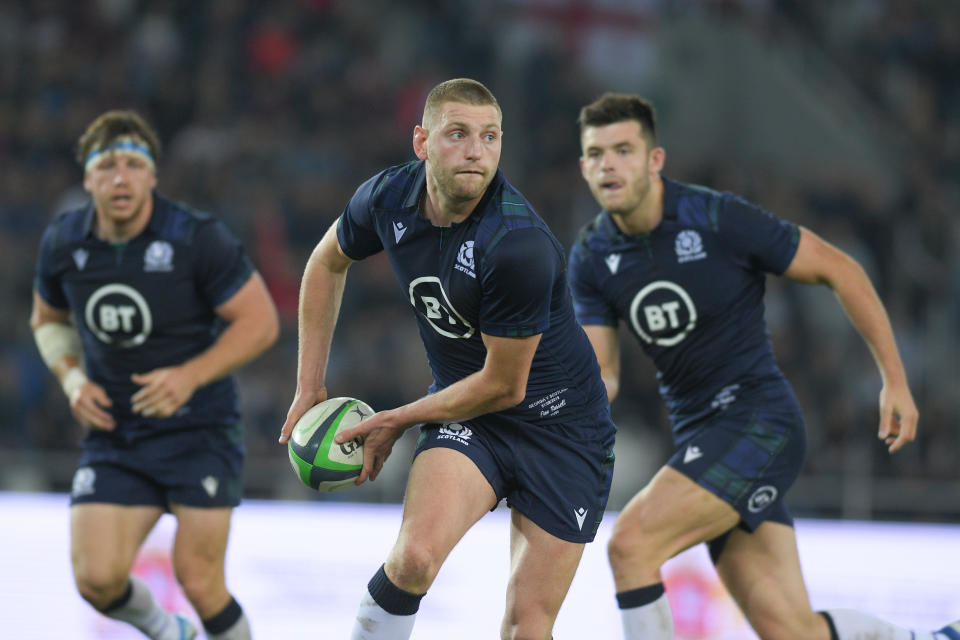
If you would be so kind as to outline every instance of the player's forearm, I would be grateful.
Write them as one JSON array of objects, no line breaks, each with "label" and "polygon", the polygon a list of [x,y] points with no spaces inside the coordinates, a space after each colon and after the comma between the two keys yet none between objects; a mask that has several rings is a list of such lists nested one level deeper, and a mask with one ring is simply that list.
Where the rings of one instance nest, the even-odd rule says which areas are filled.
[{"label": "player's forearm", "polygon": [[397,422],[406,426],[427,422],[451,422],[467,420],[482,415],[510,408],[522,401],[525,396],[525,385],[521,387],[503,381],[500,377],[481,370],[464,378],[440,391],[393,410],[394,416]]},{"label": "player's forearm", "polygon": [[612,403],[618,395],[619,389],[619,375],[616,373],[612,373],[608,371],[602,371],[602,378],[607,392],[608,402]]},{"label": "player's forearm", "polygon": [[338,265],[331,265],[323,260],[316,250],[308,261],[301,285],[298,318],[298,360],[297,383],[299,389],[316,389],[323,386],[333,335],[340,309],[346,276],[346,266],[341,271]]},{"label": "player's forearm", "polygon": [[273,312],[271,308],[253,316],[243,316],[228,324],[215,343],[210,348],[182,365],[188,371],[195,384],[195,388],[199,388],[225,376],[256,358],[275,342],[278,334],[276,320],[270,317]]},{"label": "player's forearm", "polygon": [[601,377],[607,392],[608,402],[612,402],[617,397],[619,390],[620,364],[620,351],[619,340],[616,327],[612,326],[593,324],[585,324],[583,329],[593,348],[601,371]]},{"label": "player's forearm", "polygon": [[828,283],[831,287],[852,324],[860,334],[868,346],[886,383],[906,383],[906,376],[896,344],[892,327],[885,309],[868,276],[859,264],[851,259],[846,264],[840,274]]}]

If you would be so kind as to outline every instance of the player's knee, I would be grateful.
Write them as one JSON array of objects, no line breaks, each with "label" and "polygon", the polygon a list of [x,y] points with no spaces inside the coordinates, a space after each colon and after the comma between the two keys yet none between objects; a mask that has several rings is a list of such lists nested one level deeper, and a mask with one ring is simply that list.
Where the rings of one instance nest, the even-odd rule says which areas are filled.
[{"label": "player's knee", "polygon": [[100,611],[122,596],[128,585],[128,575],[125,571],[114,570],[107,566],[100,566],[83,565],[74,567],[74,581],[78,592],[83,599]]},{"label": "player's knee", "polygon": [[607,552],[610,563],[615,567],[625,563],[643,562],[648,560],[646,551],[652,547],[645,542],[643,532],[636,527],[625,526],[618,522],[615,526],[607,545]]},{"label": "player's knee", "polygon": [[423,593],[428,589],[438,572],[442,561],[430,546],[419,541],[407,542],[399,544],[394,548],[387,563],[387,571],[390,578],[399,588],[412,593]]}]

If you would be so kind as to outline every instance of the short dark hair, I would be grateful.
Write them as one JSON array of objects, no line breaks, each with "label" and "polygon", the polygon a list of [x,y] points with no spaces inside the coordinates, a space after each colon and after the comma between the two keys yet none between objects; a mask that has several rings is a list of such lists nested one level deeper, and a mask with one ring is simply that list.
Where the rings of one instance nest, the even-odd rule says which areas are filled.
[{"label": "short dark hair", "polygon": [[429,93],[425,102],[422,125],[426,126],[429,120],[433,119],[441,104],[448,102],[458,102],[472,105],[483,106],[489,105],[494,106],[502,119],[502,111],[493,93],[484,85],[480,82],[469,78],[455,78],[443,82],[435,86]]},{"label": "short dark hair", "polygon": [[133,136],[140,139],[147,147],[156,163],[159,159],[161,148],[159,138],[155,130],[137,112],[130,110],[111,110],[100,115],[91,123],[80,137],[77,144],[76,158],[81,167],[85,167],[88,156],[91,152],[109,145],[117,139],[126,136]]},{"label": "short dark hair", "polygon": [[646,139],[651,148],[657,145],[656,124],[655,110],[651,102],[637,95],[621,94],[608,92],[602,95],[598,99],[582,108],[577,121],[582,135],[585,128],[603,126],[625,121],[638,121],[641,126],[641,133]]}]

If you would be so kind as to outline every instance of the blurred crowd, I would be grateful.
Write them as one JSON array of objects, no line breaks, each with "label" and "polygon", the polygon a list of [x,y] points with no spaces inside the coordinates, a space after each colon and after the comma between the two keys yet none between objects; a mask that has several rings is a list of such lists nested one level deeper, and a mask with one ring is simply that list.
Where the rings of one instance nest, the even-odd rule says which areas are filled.
[{"label": "blurred crowd", "polygon": [[[661,34],[690,19],[720,28],[733,23],[770,50],[795,42],[821,59],[855,96],[870,103],[875,135],[898,152],[897,179],[882,189],[830,167],[831,149],[823,148],[823,169],[804,174],[739,166],[735,148],[719,153],[669,147],[665,176],[740,193],[786,219],[805,225],[856,257],[866,267],[889,311],[921,414],[919,439],[912,447],[891,458],[875,439],[880,380],[869,352],[826,289],[769,279],[767,312],[774,349],[806,412],[810,445],[804,478],[845,478],[851,474],[931,487],[960,499],[960,428],[956,421],[960,383],[960,227],[955,218],[960,189],[960,4],[934,1],[856,0],[851,2],[693,1],[490,0],[484,1],[293,0],[265,3],[249,0],[91,0],[24,0],[0,6],[0,260],[3,313],[0,317],[0,449],[8,461],[29,459],[35,488],[65,490],[64,475],[43,466],[54,454],[72,450],[79,435],[61,392],[37,354],[27,323],[36,250],[42,229],[54,213],[84,202],[80,169],[72,158],[77,137],[96,115],[110,108],[137,108],[157,127],[165,148],[159,164],[159,191],[222,217],[243,240],[279,306],[285,328],[279,345],[240,373],[245,406],[252,496],[284,496],[264,470],[287,464],[276,440],[295,387],[298,280],[309,252],[361,182],[381,168],[412,159],[411,136],[430,86],[453,76],[481,79],[498,96],[504,111],[504,170],[567,245],[596,209],[579,175],[576,119],[579,108],[607,89],[645,93],[645,81],[658,73],[644,53],[662,50]],[[356,396],[381,409],[422,396],[430,380],[408,302],[382,257],[351,267],[327,381],[330,394]],[[613,410],[622,434],[617,467],[639,475],[666,459],[670,436],[652,368],[634,346],[624,361],[624,390]],[[960,520],[960,509],[944,514],[936,502],[871,507],[871,516]],[[840,515],[832,500],[803,501],[810,515]],[[382,489],[380,499],[399,500],[400,484]],[[7,463],[0,488],[17,484]],[[661,123],[670,122],[670,108],[659,102]]]}]

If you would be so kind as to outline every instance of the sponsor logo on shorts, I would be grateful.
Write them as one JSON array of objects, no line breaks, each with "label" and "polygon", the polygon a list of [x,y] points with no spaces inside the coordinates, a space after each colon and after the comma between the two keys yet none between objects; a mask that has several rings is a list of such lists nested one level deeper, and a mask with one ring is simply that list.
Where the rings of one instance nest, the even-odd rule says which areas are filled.
[{"label": "sponsor logo on shorts", "polygon": [[86,495],[92,495],[95,490],[95,483],[96,475],[94,470],[89,467],[79,467],[75,473],[72,483],[71,496],[78,497]]},{"label": "sponsor logo on shorts", "polygon": [[582,528],[587,512],[587,508],[581,507],[574,510],[576,519],[578,523],[578,527],[582,532]]},{"label": "sponsor logo on shorts", "polygon": [[472,436],[472,431],[470,428],[458,423],[445,423],[439,428],[438,432],[437,439],[447,439],[454,440],[464,445],[469,445],[469,441]]},{"label": "sponsor logo on shorts", "polygon": [[213,476],[207,476],[201,480],[201,484],[204,489],[210,498],[212,498],[216,496],[219,484],[219,482],[217,478]]},{"label": "sponsor logo on shorts", "polygon": [[752,513],[758,513],[768,507],[776,500],[778,493],[776,487],[769,485],[764,485],[753,492],[748,501],[748,510]]},{"label": "sponsor logo on shorts", "polygon": [[686,450],[684,454],[683,461],[685,465],[697,459],[701,458],[703,454],[701,450],[698,446],[693,445],[689,445]]}]

